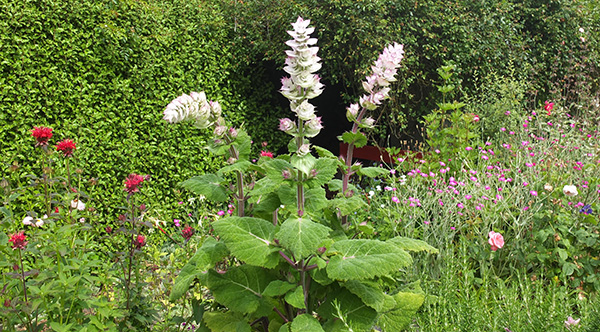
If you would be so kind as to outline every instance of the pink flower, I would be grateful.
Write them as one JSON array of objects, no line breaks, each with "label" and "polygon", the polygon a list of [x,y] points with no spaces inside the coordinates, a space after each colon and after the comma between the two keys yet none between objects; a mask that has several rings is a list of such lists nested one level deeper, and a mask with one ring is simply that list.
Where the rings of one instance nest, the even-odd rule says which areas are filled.
[{"label": "pink flower", "polygon": [[47,127],[33,127],[35,128],[30,131],[32,132],[32,136],[36,139],[36,146],[44,146],[48,144],[48,140],[53,136],[52,131],[54,129]]},{"label": "pink flower", "polygon": [[273,158],[273,153],[269,151],[261,151],[261,157],[264,157]]},{"label": "pink flower", "polygon": [[547,116],[548,115],[552,114],[550,113],[553,108],[554,104],[553,102],[545,101],[544,110],[548,111],[547,112]]},{"label": "pink flower", "polygon": [[225,211],[221,210],[216,213],[220,216],[221,216],[225,215]]},{"label": "pink flower", "polygon": [[566,327],[569,328],[572,326],[577,326],[579,324],[580,320],[581,319],[574,320],[570,315],[565,322],[564,320],[564,322]]},{"label": "pink flower", "polygon": [[395,203],[399,203],[401,201],[397,198],[399,197],[393,196],[392,196],[391,200]]},{"label": "pink flower", "polygon": [[538,196],[538,195],[537,191],[532,190],[531,192],[530,190],[530,194],[533,196]]},{"label": "pink flower", "polygon": [[491,245],[491,251],[495,251],[503,247],[504,245],[504,240],[502,235],[493,231],[490,231],[488,235],[489,237],[488,243]]},{"label": "pink flower", "polygon": [[144,246],[146,245],[146,240],[144,236],[142,235],[138,235],[134,242],[135,247],[139,250]]}]

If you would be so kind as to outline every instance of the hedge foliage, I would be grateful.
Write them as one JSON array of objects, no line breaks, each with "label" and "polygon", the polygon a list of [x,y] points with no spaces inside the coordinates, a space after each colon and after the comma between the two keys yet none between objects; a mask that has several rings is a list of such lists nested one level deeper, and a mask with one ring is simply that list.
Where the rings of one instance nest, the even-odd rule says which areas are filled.
[{"label": "hedge foliage", "polygon": [[[40,152],[34,149],[34,141],[29,130],[42,125],[54,128],[53,144],[64,138],[73,139],[77,145],[75,164],[82,170],[83,179],[97,178],[96,198],[107,209],[99,212],[113,214],[110,209],[123,203],[123,181],[129,173],[150,174],[153,180],[147,191],[151,201],[166,206],[175,204],[177,183],[217,166],[221,161],[212,159],[203,148],[206,137],[187,125],[168,125],[161,120],[164,107],[178,95],[192,91],[206,91],[208,98],[222,103],[225,113],[235,123],[249,122],[247,118],[263,112],[264,99],[261,85],[254,82],[262,80],[261,69],[252,70],[234,63],[231,50],[233,46],[228,40],[228,25],[218,5],[199,0],[163,1],[105,0],[25,0],[21,1],[1,0],[0,5],[0,85],[0,144],[5,177],[9,172],[8,165],[20,164],[19,174],[41,173],[36,161],[40,159]],[[264,116],[260,122],[270,124],[269,134],[278,119]],[[252,74],[240,78],[239,70]],[[60,168],[61,161],[54,164]]]}]

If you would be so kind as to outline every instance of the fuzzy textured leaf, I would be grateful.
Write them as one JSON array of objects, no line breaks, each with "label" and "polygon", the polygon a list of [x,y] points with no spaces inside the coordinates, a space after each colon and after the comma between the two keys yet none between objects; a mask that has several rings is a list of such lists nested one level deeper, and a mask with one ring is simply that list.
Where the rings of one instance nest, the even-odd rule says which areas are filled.
[{"label": "fuzzy textured leaf", "polygon": [[361,175],[368,176],[366,177],[374,178],[378,176],[385,175],[389,173],[389,171],[383,168],[379,167],[360,167],[358,170],[358,174]]},{"label": "fuzzy textured leaf", "polygon": [[312,316],[308,314],[303,314],[296,317],[291,324],[291,331],[294,332],[324,332],[324,331],[317,319]]},{"label": "fuzzy textured leaf", "polygon": [[250,265],[272,268],[276,266],[278,262],[278,248],[274,246],[273,236],[278,228],[271,223],[263,219],[248,217],[228,217],[219,220],[213,224],[213,228],[225,243],[233,255]]},{"label": "fuzzy textured leaf", "polygon": [[206,312],[204,315],[204,321],[211,331],[216,332],[250,332],[251,328],[249,324],[245,321],[244,316],[229,312]]},{"label": "fuzzy textured leaf", "polygon": [[421,240],[398,236],[388,240],[385,242],[391,243],[399,247],[404,250],[409,251],[416,252],[425,251],[429,253],[438,253],[438,249]]},{"label": "fuzzy textured leaf", "polygon": [[225,189],[220,185],[223,180],[222,178],[214,174],[203,174],[205,175],[196,176],[189,179],[180,183],[179,185],[186,189],[187,189],[196,194],[203,195],[209,200],[219,202],[226,201],[227,197]]},{"label": "fuzzy textured leaf", "polygon": [[342,285],[352,293],[357,296],[368,306],[374,309],[378,312],[388,311],[396,307],[396,303],[393,297],[384,293],[378,286],[376,283],[368,282],[361,282],[357,280],[350,280]]},{"label": "fuzzy textured leaf", "polygon": [[424,295],[422,294],[401,292],[393,295],[393,297],[397,304],[395,308],[379,316],[377,325],[384,331],[401,331],[410,323],[413,317],[424,301]]},{"label": "fuzzy textured leaf", "polygon": [[288,219],[282,224],[280,229],[276,236],[279,240],[282,246],[289,250],[299,259],[306,257],[315,252],[324,238],[326,238],[331,230],[326,226],[316,223],[305,217],[301,217],[297,218],[292,218]]},{"label": "fuzzy textured leaf", "polygon": [[391,273],[411,264],[412,260],[411,256],[405,251],[395,245],[377,240],[359,239],[352,240],[344,240],[336,242],[328,249],[327,254],[331,257],[327,269],[327,273],[329,277],[336,280],[367,279]]},{"label": "fuzzy textured leaf", "polygon": [[[345,315],[352,327],[357,331],[370,331],[377,318],[377,312],[368,306],[358,297],[345,289],[340,289],[332,293],[333,296],[328,298],[317,310],[320,315],[331,322],[333,320],[340,320],[335,317],[337,312],[333,305],[335,301],[339,304],[341,312]],[[386,331],[397,331],[395,330],[383,330]]]},{"label": "fuzzy textured leaf", "polygon": [[206,285],[211,291],[216,301],[233,311],[245,314],[253,313],[266,305],[269,311],[271,307],[261,295],[271,281],[276,278],[267,271],[259,267],[248,265],[240,265],[242,266],[233,267],[222,274],[210,269],[206,277]]},{"label": "fuzzy textured leaf", "polygon": [[285,301],[292,306],[296,308],[303,309],[305,309],[304,296],[303,290],[302,286],[298,286],[294,291],[290,292],[285,295]]},{"label": "fuzzy textured leaf", "polygon": [[268,296],[272,297],[276,296],[280,296],[297,287],[297,285],[281,280],[274,280],[266,287],[262,294],[264,296]]}]

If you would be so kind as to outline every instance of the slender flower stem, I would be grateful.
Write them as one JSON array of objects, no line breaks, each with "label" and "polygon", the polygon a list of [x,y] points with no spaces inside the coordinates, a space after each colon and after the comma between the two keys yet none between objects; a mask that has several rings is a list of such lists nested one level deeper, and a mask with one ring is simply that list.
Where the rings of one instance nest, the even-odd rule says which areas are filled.
[{"label": "slender flower stem", "polygon": [[24,269],[22,256],[21,249],[18,249],[19,253],[19,259],[21,267],[21,275],[23,284],[24,296],[25,302],[27,305],[28,301],[27,292],[26,288],[25,277]]},{"label": "slender flower stem", "polygon": [[133,260],[135,235],[135,206],[132,201],[131,206],[131,217],[132,231],[130,243],[129,261],[127,274],[126,285],[126,294],[127,298],[126,309],[128,310],[130,309],[131,291],[130,289]]},{"label": "slender flower stem", "polygon": [[279,253],[289,264],[295,268],[296,268],[296,264],[286,255],[281,251],[279,251]]}]

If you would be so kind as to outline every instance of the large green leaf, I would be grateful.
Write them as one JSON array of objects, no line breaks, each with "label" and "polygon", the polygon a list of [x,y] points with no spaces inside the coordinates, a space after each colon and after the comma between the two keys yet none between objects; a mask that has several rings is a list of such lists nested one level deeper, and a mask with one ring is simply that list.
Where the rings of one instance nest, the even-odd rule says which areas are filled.
[{"label": "large green leaf", "polygon": [[372,178],[383,175],[388,175],[389,171],[383,168],[379,167],[360,167],[358,170],[358,174],[366,176]]},{"label": "large green leaf", "polygon": [[328,249],[327,254],[331,257],[327,269],[327,273],[329,277],[336,280],[367,279],[391,273],[396,271],[411,264],[412,258],[407,252],[392,244],[376,240],[360,239],[344,240],[336,242]]},{"label": "large green leaf", "polygon": [[266,270],[259,267],[248,265],[240,265],[242,266],[233,267],[224,273],[219,273],[210,269],[205,279],[206,285],[211,291],[216,301],[233,311],[245,314],[254,313],[265,308],[268,313],[272,307],[263,298],[262,294],[271,281],[276,278]]},{"label": "large green leaf", "polygon": [[226,174],[232,172],[239,171],[243,172],[247,171],[252,164],[250,161],[246,160],[239,160],[233,164],[221,168],[218,172],[219,175]]},{"label": "large green leaf", "polygon": [[271,223],[263,219],[248,217],[241,217],[233,216],[221,219],[213,223],[213,227],[216,232],[226,244],[229,249],[234,256],[248,264],[270,268],[276,267],[278,260],[278,248],[274,246],[273,238],[277,228]]},{"label": "large green leaf", "polygon": [[287,171],[291,173],[289,174],[293,174],[293,166],[288,162],[282,159],[276,158],[278,159],[273,159],[268,161],[264,163],[264,168],[266,172],[266,177],[272,181],[276,186],[285,180],[286,180],[283,175],[283,171]]},{"label": "large green leaf", "polygon": [[298,286],[294,291],[290,292],[285,295],[285,301],[289,304],[296,308],[303,309],[307,308],[305,307],[304,294],[302,286]]},{"label": "large green leaf", "polygon": [[244,129],[239,129],[234,144],[238,152],[239,160],[247,160],[250,158],[252,138],[249,136]]},{"label": "large green leaf", "polygon": [[387,311],[392,309],[397,305],[393,297],[384,293],[375,282],[363,282],[356,280],[349,280],[342,285],[351,292],[359,297],[365,304],[379,312]]},{"label": "large green leaf", "polygon": [[267,296],[273,297],[276,296],[280,296],[297,287],[297,285],[286,281],[280,280],[274,280],[266,287],[262,294],[262,295]]},{"label": "large green leaf", "polygon": [[315,252],[324,238],[326,238],[331,230],[326,226],[316,223],[305,217],[295,217],[286,220],[282,225],[276,237],[279,239],[281,245],[292,252],[298,260],[306,257]]},{"label": "large green leaf", "polygon": [[421,240],[404,237],[399,236],[388,240],[385,242],[391,243],[399,247],[404,250],[416,252],[425,251],[429,253],[438,253],[438,250],[436,248]]},{"label": "large green leaf", "polygon": [[224,202],[227,198],[225,189],[221,186],[222,178],[214,174],[204,174],[206,175],[196,176],[189,179],[180,183],[179,185],[191,191],[196,194],[203,195],[209,200],[219,202]]},{"label": "large green leaf", "polygon": [[204,321],[211,331],[216,332],[250,332],[251,328],[242,315],[230,312],[206,312],[204,315]]},{"label": "large green leaf", "polygon": [[299,170],[307,176],[311,175],[311,169],[312,171],[315,167],[315,166],[317,159],[313,156],[310,154],[304,155],[306,156],[293,155],[290,161],[293,166],[297,169]]},{"label": "large green leaf", "polygon": [[205,272],[216,263],[229,254],[228,250],[224,243],[218,242],[213,238],[207,238],[201,248],[199,248],[193,257],[186,263],[175,280],[169,297],[170,301],[175,301],[185,294],[196,277],[201,273]]},{"label": "large green leaf", "polygon": [[344,132],[341,137],[342,141],[349,144],[353,143],[355,147],[359,148],[364,146],[366,145],[368,141],[366,136],[360,132],[354,133],[347,131],[349,132]]},{"label": "large green leaf", "polygon": [[[360,298],[345,289],[340,289],[331,293],[331,295],[316,311],[331,324],[332,321],[339,320],[336,316],[339,314],[334,305],[337,303],[341,312],[345,317],[352,328],[356,331],[370,331],[377,318],[377,312],[362,302]],[[396,331],[394,330],[383,330],[386,331]]]},{"label": "large green leaf", "polygon": [[377,325],[384,331],[401,331],[410,323],[413,317],[424,301],[424,295],[422,294],[401,292],[393,295],[393,297],[397,304],[395,308],[382,314],[378,318]]},{"label": "large green leaf", "polygon": [[327,183],[334,177],[337,172],[337,160],[328,158],[320,158],[316,160],[313,168],[309,174],[314,177],[308,179],[310,180],[306,182],[311,186],[321,186],[326,183]]},{"label": "large green leaf", "polygon": [[303,314],[298,316],[292,321],[291,326],[291,332],[325,332],[321,326],[318,320],[312,316],[308,314]]},{"label": "large green leaf", "polygon": [[349,215],[358,210],[366,206],[366,204],[360,195],[356,194],[350,197],[339,197],[334,199],[330,201],[330,205],[335,208],[339,208],[341,215]]},{"label": "large green leaf", "polygon": [[305,209],[308,211],[313,211],[322,214],[322,210],[327,207],[328,203],[325,190],[321,187],[317,187],[304,191],[305,199]]}]

